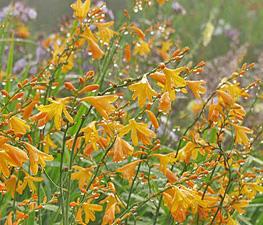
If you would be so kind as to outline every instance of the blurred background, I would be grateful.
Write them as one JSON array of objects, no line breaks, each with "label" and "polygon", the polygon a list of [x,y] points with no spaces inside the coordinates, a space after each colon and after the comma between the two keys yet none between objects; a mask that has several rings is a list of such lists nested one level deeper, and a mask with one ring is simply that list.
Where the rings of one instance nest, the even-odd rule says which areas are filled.
[{"label": "blurred background", "polygon": [[[263,47],[263,0],[204,0],[200,1],[194,0],[170,0],[174,3],[172,5],[174,12],[174,16],[173,20],[174,26],[184,45],[191,47],[195,46],[196,38],[201,36],[203,28],[211,16],[214,21],[214,30],[213,39],[209,44],[210,46],[205,50],[206,58],[214,57],[226,53],[231,45],[233,46],[233,41],[237,45],[248,44],[250,49],[247,57],[251,60],[255,60]],[[55,31],[58,27],[62,17],[71,16],[72,12],[69,6],[73,1],[71,0],[21,0],[27,5],[33,8],[37,11],[37,17],[32,23],[31,28],[43,32],[48,32]],[[112,10],[115,15],[119,13],[132,2],[136,0],[106,0],[108,7]],[[0,9],[12,2],[19,2],[15,0],[0,0]]]}]

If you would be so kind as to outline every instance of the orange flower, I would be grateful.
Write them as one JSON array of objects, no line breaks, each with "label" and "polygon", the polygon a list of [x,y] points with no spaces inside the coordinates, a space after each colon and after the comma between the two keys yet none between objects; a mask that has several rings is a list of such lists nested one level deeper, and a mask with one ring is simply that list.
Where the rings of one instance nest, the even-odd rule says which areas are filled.
[{"label": "orange flower", "polygon": [[33,175],[36,175],[38,171],[38,165],[42,165],[41,166],[43,169],[46,165],[46,161],[51,161],[53,160],[53,156],[52,156],[40,151],[35,147],[28,143],[24,142],[23,143],[28,152],[29,156],[30,165],[30,169]]},{"label": "orange flower", "polygon": [[141,109],[145,104],[147,100],[152,103],[152,98],[157,95],[157,91],[156,93],[151,87],[146,77],[144,77],[140,82],[133,84],[129,86],[129,89],[134,92],[132,97],[134,101],[137,97],[138,99],[138,104]]},{"label": "orange flower", "polygon": [[171,110],[171,100],[168,92],[164,92],[166,93],[163,93],[160,99],[159,106],[158,105],[158,110],[162,112],[167,113]]},{"label": "orange flower", "polygon": [[89,50],[92,54],[93,59],[100,59],[102,58],[104,54],[103,49],[102,51],[100,47],[99,47],[97,38],[95,37],[89,28],[86,28],[84,32],[81,36],[87,41],[88,45],[88,52]]},{"label": "orange flower", "polygon": [[135,146],[138,146],[139,141],[140,141],[145,145],[149,145],[152,139],[156,137],[156,134],[151,130],[147,128],[147,124],[141,123],[136,122],[134,119],[130,119],[129,122],[129,124],[123,127],[119,130],[119,135],[122,136],[130,132],[131,132],[131,137],[132,141]]},{"label": "orange flower", "polygon": [[[112,193],[110,193],[106,198],[99,202],[101,203],[105,203],[107,204],[103,218],[102,225],[104,225],[109,224],[109,225],[113,224],[113,223],[115,219],[115,213],[119,213],[120,211],[120,207],[124,207],[122,203],[118,197]],[[114,186],[112,191],[115,192],[115,188]]]},{"label": "orange flower", "polygon": [[22,135],[21,136],[25,134],[29,131],[30,131],[30,126],[25,123],[27,122],[15,116],[12,116],[9,120],[9,124],[10,130],[11,128],[14,132],[16,136]]},{"label": "orange flower", "polygon": [[157,119],[153,112],[149,111],[151,110],[146,110],[146,112],[155,129],[158,129],[159,128],[159,124]]},{"label": "orange flower", "polygon": [[219,102],[223,104],[224,105],[228,106],[232,106],[235,102],[234,98],[231,95],[226,92],[221,90],[217,90],[216,92],[219,98]]},{"label": "orange flower", "polygon": [[179,187],[175,186],[167,190],[163,193],[164,204],[168,207],[173,217],[176,221],[180,223],[184,222],[189,212],[188,212],[191,208],[192,213],[196,214],[199,207],[199,206],[203,207],[207,207],[207,204],[205,200],[202,200],[200,195],[195,190],[189,189],[181,185]]},{"label": "orange flower", "polygon": [[134,149],[130,144],[118,136],[116,139],[111,151],[111,153],[113,156],[113,161],[116,162],[123,161],[125,159],[130,155],[131,155]]},{"label": "orange flower", "polygon": [[9,193],[10,193],[13,198],[14,198],[16,190],[16,186],[17,178],[15,175],[11,175],[10,178],[5,181],[6,188]]},{"label": "orange flower", "polygon": [[31,103],[27,105],[27,106],[23,108],[23,117],[24,119],[28,119],[32,113],[33,110],[36,105],[39,101],[40,96],[39,93],[36,93],[35,97],[34,98]]},{"label": "orange flower", "polygon": [[129,44],[127,44],[124,49],[124,59],[127,61],[125,62],[130,62],[131,58],[131,48]]},{"label": "orange flower", "polygon": [[206,90],[206,88],[201,85],[204,85],[206,82],[202,80],[200,81],[187,81],[187,85],[193,93],[196,98],[200,99],[202,97],[199,95],[204,94],[205,94]]},{"label": "orange flower", "polygon": [[85,0],[83,4],[82,0],[76,0],[76,2],[72,4],[71,3],[71,7],[74,11],[74,16],[79,19],[82,20],[86,18],[88,13],[90,9],[90,0]]},{"label": "orange flower", "polygon": [[125,165],[120,168],[119,168],[115,171],[121,173],[123,178],[129,181],[130,185],[132,181],[134,176],[135,176],[135,170],[139,163],[143,161],[141,160],[137,160],[135,161],[134,161]]},{"label": "orange flower", "polygon": [[0,140],[2,139],[1,143],[2,142],[0,146],[0,156],[1,160],[0,167],[0,172],[2,172],[4,176],[8,177],[10,175],[9,166],[18,167],[22,167],[22,166],[28,159],[28,157],[26,153],[20,149],[11,145],[10,145],[3,141],[3,139],[0,135]]},{"label": "orange flower", "polygon": [[166,1],[167,0],[157,0],[157,1],[159,5],[163,5]]},{"label": "orange flower", "polygon": [[114,95],[107,95],[105,96],[90,96],[82,98],[81,101],[84,101],[89,103],[94,107],[95,107],[97,111],[98,111],[100,115],[106,119],[109,119],[109,114],[113,113],[115,111],[115,107],[112,105],[111,104],[115,102],[118,98],[118,96]]}]

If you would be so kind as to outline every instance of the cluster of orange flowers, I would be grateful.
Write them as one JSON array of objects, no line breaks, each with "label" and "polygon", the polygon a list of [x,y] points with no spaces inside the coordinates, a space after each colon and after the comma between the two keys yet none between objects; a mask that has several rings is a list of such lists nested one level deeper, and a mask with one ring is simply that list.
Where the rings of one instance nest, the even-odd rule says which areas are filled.
[{"label": "cluster of orange flowers", "polygon": [[[222,81],[211,95],[206,95],[205,81],[197,79],[206,63],[201,62],[193,66],[183,65],[183,60],[189,49],[178,49],[168,55],[172,43],[167,42],[157,51],[164,61],[150,71],[135,77],[124,78],[117,82],[105,82],[115,53],[121,54],[124,63],[128,64],[135,57],[144,57],[152,52],[144,31],[131,21],[131,17],[126,10],[123,17],[127,20],[117,29],[113,31],[114,21],[106,21],[103,6],[92,8],[89,0],[77,0],[71,5],[75,19],[65,33],[55,34],[45,40],[45,46],[51,49],[51,59],[36,75],[18,83],[16,88],[9,90],[2,89],[0,144],[0,184],[2,217],[7,225],[20,224],[33,218],[40,225],[46,220],[53,224],[58,222],[64,224],[87,224],[92,221],[98,224],[122,224],[139,219],[141,208],[148,208],[150,203],[155,210],[149,210],[156,225],[163,215],[161,207],[167,208],[175,221],[188,224],[201,222],[207,224],[238,224],[235,218],[237,214],[242,214],[249,203],[262,188],[258,174],[263,171],[255,168],[246,168],[246,157],[254,146],[253,131],[243,125],[246,112],[241,103],[250,97],[249,93],[258,83],[254,82],[244,87],[240,84],[247,70],[254,66],[245,64],[241,69]],[[158,132],[162,125],[161,116],[167,116],[173,112],[178,96],[192,97],[197,100],[194,109],[195,118],[180,136],[175,146],[168,148]],[[94,69],[69,79],[66,75],[77,67],[84,51],[88,52],[89,58],[94,65]],[[143,182],[141,194],[138,187]],[[166,2],[158,0],[158,4],[162,5]]]}]

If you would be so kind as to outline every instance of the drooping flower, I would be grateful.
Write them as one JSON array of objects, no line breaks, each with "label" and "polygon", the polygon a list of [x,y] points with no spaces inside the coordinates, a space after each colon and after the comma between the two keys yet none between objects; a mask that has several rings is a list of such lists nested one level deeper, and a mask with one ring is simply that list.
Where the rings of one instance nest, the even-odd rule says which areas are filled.
[{"label": "drooping flower", "polygon": [[85,0],[83,4],[82,0],[76,0],[76,2],[72,4],[71,3],[71,7],[74,11],[74,16],[79,19],[82,20],[86,18],[88,13],[90,9],[90,0]]},{"label": "drooping flower", "polygon": [[33,119],[38,120],[39,120],[39,125],[41,126],[45,124],[50,120],[54,119],[55,128],[58,130],[60,130],[63,119],[62,118],[62,113],[64,114],[67,120],[71,123],[73,123],[74,122],[72,117],[70,115],[67,110],[67,104],[69,100],[69,98],[63,98],[55,100],[51,99],[48,100],[52,103],[48,105],[42,105],[38,107],[38,109],[41,113],[38,114],[33,117]]},{"label": "drooping flower", "polygon": [[132,97],[134,101],[137,97],[138,99],[138,104],[140,108],[144,108],[143,107],[148,99],[151,104],[153,96],[156,96],[157,94],[157,92],[152,89],[146,77],[144,77],[140,82],[130,85],[129,88],[132,92],[133,90],[133,95]]},{"label": "drooping flower", "polygon": [[8,177],[10,174],[9,166],[16,167],[22,167],[22,166],[28,159],[28,157],[26,153],[22,150],[14,146],[7,144],[8,139],[4,138],[5,137],[0,136],[0,144],[1,142],[0,149],[0,155],[1,159],[0,168],[0,172],[2,172],[4,176]]},{"label": "drooping flower", "polygon": [[171,100],[168,92],[164,92],[166,93],[163,93],[160,99],[159,103],[158,110],[162,112],[167,113],[171,110]]},{"label": "drooping flower", "polygon": [[146,112],[155,129],[158,129],[159,128],[159,124],[157,119],[153,112],[149,110],[146,110]]},{"label": "drooping flower", "polygon": [[136,170],[136,168],[138,165],[142,160],[138,160],[134,161],[130,163],[126,164],[123,166],[117,169],[116,172],[117,172],[121,173],[122,177],[127,180],[128,180],[131,185],[131,183],[133,178],[134,178]]},{"label": "drooping flower", "polygon": [[84,101],[89,103],[97,110],[100,115],[106,119],[109,119],[109,115],[115,111],[115,107],[111,104],[114,103],[118,98],[118,96],[114,95],[107,95],[103,96],[90,96],[82,98],[81,101]]},{"label": "drooping flower", "polygon": [[219,102],[225,106],[232,106],[235,102],[234,98],[228,93],[222,90],[218,90],[216,91],[218,98],[219,96]]},{"label": "drooping flower", "polygon": [[21,134],[21,136],[25,134],[29,131],[30,131],[30,126],[27,124],[25,123],[27,122],[15,116],[12,116],[9,120],[9,126],[11,130],[13,130],[16,136],[20,136]]},{"label": "drooping flower", "polygon": [[102,225],[109,225],[113,224],[113,223],[115,219],[115,214],[120,212],[120,207],[123,207],[123,205],[120,200],[114,193],[110,193],[106,198],[99,202],[101,203],[105,203],[107,204],[106,207],[102,222]]},{"label": "drooping flower", "polygon": [[16,190],[16,186],[17,178],[15,175],[11,175],[5,182],[5,185],[7,190],[11,195],[13,198],[14,198]]},{"label": "drooping flower", "polygon": [[35,147],[28,143],[24,142],[23,143],[28,152],[29,156],[30,165],[30,169],[33,175],[36,175],[38,171],[38,165],[41,165],[42,168],[45,168],[46,164],[46,161],[51,161],[53,160],[53,156],[40,151]]},{"label": "drooping flower", "polygon": [[147,128],[147,124],[141,123],[136,122],[135,119],[130,119],[129,122],[129,124],[123,127],[119,130],[119,135],[122,136],[130,132],[131,132],[131,137],[132,141],[135,146],[138,146],[139,141],[141,141],[144,145],[148,145],[151,143],[151,139],[155,138],[156,136],[156,134],[151,130]]},{"label": "drooping flower", "polygon": [[24,119],[28,119],[31,115],[34,108],[38,103],[39,102],[40,94],[38,93],[37,92],[34,98],[27,106],[23,108],[23,117]]},{"label": "drooping flower", "polygon": [[88,52],[89,50],[92,54],[93,59],[101,59],[103,57],[104,53],[102,49],[100,47],[97,39],[94,35],[90,29],[90,28],[87,27],[81,36],[85,40],[87,41],[88,45]]},{"label": "drooping flower", "polygon": [[112,155],[114,163],[115,162],[117,162],[122,161],[128,157],[130,155],[131,155],[134,149],[130,144],[118,136],[117,137],[113,146],[110,153]]}]

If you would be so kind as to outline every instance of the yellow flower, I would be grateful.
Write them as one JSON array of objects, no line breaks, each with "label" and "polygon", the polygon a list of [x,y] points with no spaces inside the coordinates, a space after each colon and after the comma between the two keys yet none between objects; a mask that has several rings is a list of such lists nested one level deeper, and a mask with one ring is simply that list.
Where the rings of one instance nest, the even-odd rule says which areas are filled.
[{"label": "yellow flower", "polygon": [[167,171],[166,172],[167,168],[167,165],[171,163],[171,164],[176,162],[178,160],[175,157],[176,153],[171,153],[167,154],[152,154],[152,156],[155,156],[159,158],[160,162],[160,169],[165,175]]},{"label": "yellow flower", "polygon": [[178,157],[179,160],[183,161],[188,164],[190,161],[190,159],[196,159],[198,155],[198,152],[203,155],[204,155],[204,151],[196,144],[192,142],[188,142],[183,148],[179,150]]},{"label": "yellow flower", "polygon": [[142,56],[145,56],[149,54],[150,52],[150,48],[148,43],[142,40],[140,40],[140,41],[136,43],[134,50],[134,54],[136,55],[138,54]]},{"label": "yellow flower", "polygon": [[118,98],[118,96],[114,95],[108,95],[104,96],[90,96],[82,98],[81,101],[84,101],[89,103],[98,111],[100,115],[106,119],[110,118],[109,117],[109,114],[113,113],[115,111],[115,107],[111,104],[114,103]]},{"label": "yellow flower", "polygon": [[176,69],[170,69],[165,67],[163,70],[163,71],[165,75],[165,80],[164,91],[166,91],[168,92],[171,99],[172,100],[174,100],[176,96],[175,97],[175,92],[174,88],[182,88],[186,86],[187,84],[184,78],[180,77],[180,73],[186,70],[186,67],[180,67]]},{"label": "yellow flower", "polygon": [[109,44],[110,41],[115,34],[116,34],[118,33],[109,28],[112,27],[114,25],[114,21],[109,21],[111,22],[98,23],[94,24],[97,26],[98,30],[97,35],[103,43]]},{"label": "yellow flower", "polygon": [[135,146],[138,146],[138,142],[140,141],[145,145],[149,145],[152,139],[156,137],[156,134],[151,130],[147,128],[147,124],[141,123],[136,122],[134,119],[130,119],[129,122],[130,123],[119,130],[119,135],[122,136],[130,132],[131,132],[131,137],[132,141]]},{"label": "yellow flower", "polygon": [[[95,212],[99,212],[103,210],[103,207],[101,205],[95,204],[90,204],[91,200],[86,201],[88,202],[83,203],[81,207],[79,207],[79,208],[76,215],[76,220],[79,224],[87,224],[91,221],[94,222],[96,218],[95,216]],[[85,215],[84,223],[82,218],[83,210]]]},{"label": "yellow flower", "polygon": [[62,114],[63,112],[67,120],[71,123],[75,122],[73,120],[73,119],[68,112],[66,107],[67,107],[66,105],[69,100],[68,98],[64,98],[55,100],[50,99],[48,100],[52,103],[48,105],[42,105],[38,107],[38,109],[46,119],[46,120],[50,120],[54,118],[54,122],[55,126],[56,129],[59,130],[61,129],[62,118]]},{"label": "yellow flower", "polygon": [[74,16],[79,19],[82,20],[86,18],[90,8],[90,0],[85,0],[83,4],[82,0],[76,0],[76,2],[72,4],[71,3],[71,7],[74,11]]},{"label": "yellow flower", "polygon": [[47,134],[44,138],[44,152],[48,154],[49,153],[49,149],[52,148],[56,148],[57,146],[52,140],[50,137],[50,134]]},{"label": "yellow flower", "polygon": [[252,134],[253,132],[252,130],[246,127],[237,125],[235,124],[233,124],[233,126],[235,130],[235,143],[237,144],[241,144],[246,146],[250,144],[249,137],[248,139],[247,134]]},{"label": "yellow flower", "polygon": [[206,82],[202,80],[200,81],[187,81],[187,85],[192,92],[196,98],[200,99],[202,97],[199,95],[204,94],[205,94],[206,90],[206,88],[201,85],[204,85]]},{"label": "yellow flower", "polygon": [[156,93],[151,87],[146,77],[144,77],[140,82],[133,84],[129,86],[129,89],[134,92],[132,97],[134,101],[137,97],[138,99],[138,104],[141,109],[145,104],[147,100],[152,103],[152,98],[157,95],[157,91]]},{"label": "yellow flower", "polygon": [[65,73],[69,71],[73,68],[74,64],[74,56],[71,52],[69,56],[64,52],[66,47],[65,44],[59,45],[56,43],[55,43],[52,55],[53,56],[52,61],[52,63],[56,65],[60,63],[63,63],[62,68],[62,72]]},{"label": "yellow flower", "polygon": [[43,180],[43,178],[41,177],[35,177],[28,175],[30,174],[25,174],[27,175],[25,176],[23,182],[21,181],[19,181],[17,187],[17,191],[19,194],[23,194],[24,189],[28,186],[31,192],[35,193],[37,189],[34,183],[35,182],[42,182]]},{"label": "yellow flower", "polygon": [[85,142],[86,144],[91,143],[93,148],[93,149],[97,150],[98,148],[97,143],[99,140],[99,136],[98,131],[96,127],[96,122],[94,121],[90,123],[87,126],[81,130],[84,134]]},{"label": "yellow flower", "polygon": [[9,125],[10,129],[12,129],[14,131],[15,135],[23,135],[27,133],[29,130],[30,132],[30,126],[26,124],[27,123],[23,120],[15,116],[12,116],[9,120]]},{"label": "yellow flower", "polygon": [[77,165],[74,165],[72,168],[76,171],[74,172],[73,172],[71,176],[72,180],[78,180],[79,184],[79,188],[81,189],[86,185],[88,180],[89,180],[92,175],[92,169],[91,167],[85,168],[81,167]]},{"label": "yellow flower", "polygon": [[43,169],[46,165],[46,161],[51,161],[53,160],[53,156],[52,156],[40,151],[35,147],[28,143],[24,142],[23,143],[28,152],[29,156],[30,165],[30,169],[33,175],[36,175],[38,171],[38,165],[42,165],[41,166]]},{"label": "yellow flower", "polygon": [[130,144],[118,136],[116,139],[111,151],[111,153],[113,156],[113,160],[114,162],[118,162],[123,160],[127,158],[130,154],[131,155],[134,149]]},{"label": "yellow flower", "polygon": [[159,54],[162,58],[162,59],[166,61],[167,60],[169,59],[168,51],[169,51],[172,45],[172,42],[169,40],[167,41],[162,42],[162,46],[161,48],[157,50]]},{"label": "yellow flower", "polygon": [[127,180],[128,180],[131,185],[131,183],[132,181],[136,171],[135,170],[138,165],[142,160],[138,160],[134,161],[125,165],[120,168],[119,168],[115,171],[121,173],[122,177]]}]

